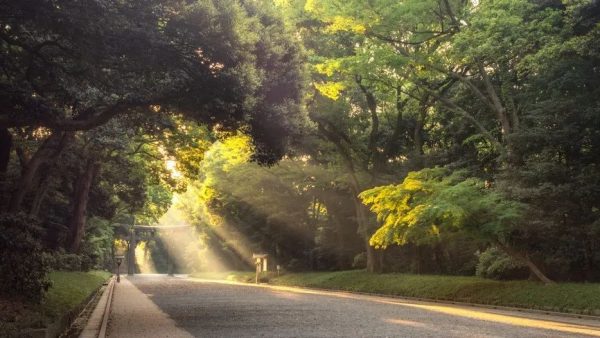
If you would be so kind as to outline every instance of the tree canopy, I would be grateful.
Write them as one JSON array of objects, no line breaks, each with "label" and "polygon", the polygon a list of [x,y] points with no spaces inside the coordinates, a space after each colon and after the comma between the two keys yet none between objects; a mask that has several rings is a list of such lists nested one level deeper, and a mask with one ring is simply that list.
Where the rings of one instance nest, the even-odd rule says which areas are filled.
[{"label": "tree canopy", "polygon": [[[2,225],[12,233],[31,220],[35,224],[23,232],[37,234],[37,241],[26,242],[39,257],[73,255],[87,265],[106,266],[116,242],[129,241],[133,223],[193,225],[194,235],[171,246],[166,237],[142,237],[144,249],[164,258],[166,250],[180,250],[180,269],[252,268],[251,252],[267,252],[276,264],[290,270],[323,270],[364,268],[372,272],[392,271],[445,274],[479,274],[484,277],[509,278],[527,270],[539,280],[600,281],[600,91],[600,6],[598,1],[524,0],[379,0],[367,1],[345,0],[188,0],[77,1],[7,0],[0,2],[0,34],[0,168]],[[48,267],[40,266],[34,277],[42,276]]]}]

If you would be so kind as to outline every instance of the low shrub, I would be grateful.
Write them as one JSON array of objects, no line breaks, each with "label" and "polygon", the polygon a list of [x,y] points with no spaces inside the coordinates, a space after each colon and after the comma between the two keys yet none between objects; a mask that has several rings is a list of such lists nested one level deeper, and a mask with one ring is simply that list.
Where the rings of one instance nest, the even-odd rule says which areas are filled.
[{"label": "low shrub", "polygon": [[50,270],[50,265],[43,252],[40,240],[43,232],[36,220],[23,214],[6,214],[0,214],[0,277],[0,293],[11,298],[22,298],[30,301],[39,302],[50,285],[47,275]]},{"label": "low shrub", "polygon": [[496,247],[491,247],[479,255],[479,261],[476,268],[476,275],[483,278],[500,280],[519,279],[526,279],[529,275],[529,269],[522,263],[517,261]]},{"label": "low shrub", "polygon": [[81,271],[81,266],[82,260],[80,256],[75,254],[57,254],[56,266],[54,268],[55,270],[68,271]]},{"label": "low shrub", "polygon": [[46,259],[49,263],[52,270],[59,271],[89,271],[93,266],[91,258],[85,255],[82,255],[67,253],[60,251],[50,253],[46,253]]}]

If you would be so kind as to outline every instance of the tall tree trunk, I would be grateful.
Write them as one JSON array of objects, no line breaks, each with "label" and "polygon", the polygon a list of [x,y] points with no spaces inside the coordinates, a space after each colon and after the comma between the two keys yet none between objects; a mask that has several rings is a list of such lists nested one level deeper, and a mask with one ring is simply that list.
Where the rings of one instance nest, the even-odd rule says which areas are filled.
[{"label": "tall tree trunk", "polygon": [[414,146],[413,152],[415,156],[421,157],[424,153],[423,149],[424,143],[423,132],[424,134],[424,126],[427,115],[427,111],[430,106],[428,95],[420,105],[419,112],[415,120],[415,127],[413,132]]},{"label": "tall tree trunk", "polygon": [[372,231],[368,217],[368,210],[356,196],[354,200],[356,215],[359,231],[365,242],[366,261],[366,268],[368,272],[380,273],[383,269],[382,261],[381,257],[382,253],[382,250],[376,250],[369,242],[373,231]]},{"label": "tall tree trunk", "polygon": [[87,164],[83,172],[77,179],[75,186],[72,215],[69,224],[70,233],[69,240],[67,247],[70,253],[78,253],[85,232],[85,228],[87,211],[87,206],[89,198],[89,194],[92,183],[100,167],[99,163],[90,160]]},{"label": "tall tree trunk", "polygon": [[[346,137],[340,132],[335,127],[332,123],[323,119],[313,118],[318,124],[320,133],[323,135],[336,146],[339,151],[345,165],[350,178],[350,185],[353,195],[353,200],[355,208],[355,213],[358,226],[358,233],[362,235],[366,243],[367,269],[370,272],[382,272],[381,261],[378,256],[382,252],[379,252],[369,245],[369,240],[373,232],[372,226],[369,221],[369,212],[365,205],[360,200],[358,196],[363,190],[356,173],[355,163],[350,150],[345,143]],[[372,130],[372,136],[374,130]]]},{"label": "tall tree trunk", "polygon": [[10,132],[5,128],[0,128],[0,175],[4,175],[6,173],[10,159],[10,154],[12,147],[13,142],[12,141],[12,136]]},{"label": "tall tree trunk", "polygon": [[381,156],[377,151],[377,143],[379,136],[379,118],[377,112],[377,101],[373,93],[366,87],[362,84],[362,80],[361,76],[357,75],[355,79],[360,89],[364,93],[367,104],[367,107],[370,114],[371,120],[371,130],[369,134],[369,139],[367,147],[369,151],[369,156],[371,156],[375,165],[379,163]]},{"label": "tall tree trunk", "polygon": [[58,157],[68,142],[73,136],[73,132],[58,133],[60,132],[55,132],[45,140],[28,162],[11,197],[9,205],[9,212],[16,212],[20,210],[24,199],[31,187],[41,165],[49,161]]},{"label": "tall tree trunk", "polygon": [[30,210],[30,215],[34,217],[38,216],[41,206],[46,196],[48,190],[49,182],[49,178],[51,175],[50,170],[48,170],[45,176],[41,178],[40,182],[35,190],[35,195],[32,202]]},{"label": "tall tree trunk", "polygon": [[507,140],[507,136],[512,132],[512,128],[508,114],[486,70],[482,62],[478,62],[479,71],[483,79],[484,84],[486,92],[487,92],[491,102],[491,106],[493,107],[496,114],[501,127],[501,131],[504,142],[508,141]]}]

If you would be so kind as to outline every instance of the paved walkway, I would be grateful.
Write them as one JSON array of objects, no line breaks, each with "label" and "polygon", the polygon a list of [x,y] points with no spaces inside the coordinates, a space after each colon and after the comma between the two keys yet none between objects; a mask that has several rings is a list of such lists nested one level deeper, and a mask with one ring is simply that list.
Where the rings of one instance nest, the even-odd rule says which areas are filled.
[{"label": "paved walkway", "polygon": [[[139,290],[131,281],[136,282],[138,278],[147,279],[149,276],[122,277],[121,282],[115,285],[115,290],[113,296],[113,301],[109,320],[108,337],[122,338],[131,337],[138,337],[142,338],[155,337],[194,337],[190,333],[178,327],[177,324],[149,298],[153,295],[146,294]],[[167,277],[155,277],[158,282]]]},{"label": "paved walkway", "polygon": [[111,337],[355,337],[600,337],[600,321],[506,311],[408,301],[393,298],[358,295],[348,293],[317,291],[293,288],[261,286],[223,282],[195,280],[162,276],[149,276],[140,275],[129,279],[125,278],[116,287],[109,331]]}]

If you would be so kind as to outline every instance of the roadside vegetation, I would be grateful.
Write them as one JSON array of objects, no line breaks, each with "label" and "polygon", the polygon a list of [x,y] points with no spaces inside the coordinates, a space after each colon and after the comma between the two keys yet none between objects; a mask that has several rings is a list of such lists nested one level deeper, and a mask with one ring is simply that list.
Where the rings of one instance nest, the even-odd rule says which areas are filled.
[{"label": "roadside vegetation", "polygon": [[16,302],[10,302],[5,299],[1,300],[0,316],[0,332],[7,333],[15,332],[20,329],[42,328],[51,323],[59,319],[70,311],[77,309],[81,305],[111,276],[111,273],[104,271],[74,272],[59,271],[53,271],[48,274],[48,278],[50,285],[45,298],[41,304],[36,304]]}]

